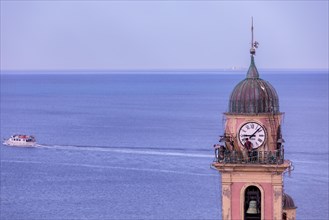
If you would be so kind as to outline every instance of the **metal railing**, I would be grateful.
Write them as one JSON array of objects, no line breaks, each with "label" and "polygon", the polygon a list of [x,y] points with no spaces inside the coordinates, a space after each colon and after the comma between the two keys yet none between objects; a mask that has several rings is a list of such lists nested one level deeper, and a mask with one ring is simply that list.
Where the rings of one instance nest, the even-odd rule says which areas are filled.
[{"label": "metal railing", "polygon": [[256,150],[248,152],[246,151],[227,151],[229,150],[221,151],[220,149],[216,149],[215,152],[215,157],[214,162],[222,163],[239,164],[245,163],[250,164],[283,164],[284,162],[284,154],[283,150],[265,151],[256,151]]}]

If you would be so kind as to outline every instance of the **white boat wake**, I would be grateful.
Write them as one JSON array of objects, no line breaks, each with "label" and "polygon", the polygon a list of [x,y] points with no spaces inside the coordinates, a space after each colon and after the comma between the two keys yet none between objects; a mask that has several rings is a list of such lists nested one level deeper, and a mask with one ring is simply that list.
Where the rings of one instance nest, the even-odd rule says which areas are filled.
[{"label": "white boat wake", "polygon": [[39,161],[35,161],[15,160],[1,160],[1,163],[19,163],[24,164],[22,163],[29,164],[41,164],[54,165],[61,166],[80,167],[98,169],[116,169],[120,170],[137,171],[155,172],[168,173],[186,175],[208,176],[217,176],[216,174],[202,173],[191,172],[181,171],[162,169],[143,168],[129,167],[114,166],[98,165],[90,164],[70,163],[59,162]]},{"label": "white boat wake", "polygon": [[106,147],[80,146],[76,146],[54,145],[43,145],[39,144],[35,146],[35,147],[47,149],[59,150],[80,151],[85,151],[106,152],[120,153],[129,154],[136,154],[149,155],[170,156],[186,157],[207,158],[213,158],[214,156],[210,154],[205,154],[195,153],[184,151],[180,151],[174,150],[176,151],[163,150],[159,149],[159,150],[152,149],[152,150],[148,149],[126,148],[122,148],[114,147],[116,148]]},{"label": "white boat wake", "polygon": [[[204,158],[213,158],[212,154],[203,154],[193,150],[189,151],[185,150],[157,149],[126,148],[128,147],[121,148],[117,147],[87,146],[55,145],[36,144],[31,150],[34,148],[35,149],[54,151],[76,151],[101,152],[121,154],[132,154],[160,156],[181,157]],[[185,175],[212,176],[217,176],[216,174],[195,172],[190,172],[186,170],[181,171],[177,170],[153,168],[141,167],[130,167],[111,165],[102,165],[94,164],[62,162],[41,161],[29,160],[18,160],[2,159],[0,163],[9,163],[44,164],[60,166],[82,167],[86,168],[97,169],[112,169],[132,171],[137,171],[158,172]]]}]

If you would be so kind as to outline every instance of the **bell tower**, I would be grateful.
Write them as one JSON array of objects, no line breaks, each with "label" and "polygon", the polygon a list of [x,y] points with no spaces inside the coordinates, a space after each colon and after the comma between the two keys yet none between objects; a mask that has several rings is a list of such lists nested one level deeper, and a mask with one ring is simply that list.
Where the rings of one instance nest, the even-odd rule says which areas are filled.
[{"label": "bell tower", "polygon": [[273,219],[277,220],[286,219],[292,220],[296,218],[296,208],[291,197],[283,192],[283,173],[291,168],[291,162],[284,159],[284,142],[281,131],[281,126],[283,114],[279,109],[279,100],[277,92],[270,83],[260,78],[254,59],[258,42],[254,41],[253,30],[253,22],[252,20],[251,31],[251,47],[250,51],[251,61],[245,79],[236,85],[230,96],[228,112],[224,113],[226,121],[224,134],[221,138],[217,150],[215,162],[211,165],[221,173],[222,205],[222,219],[228,220],[233,219],[254,220]]}]

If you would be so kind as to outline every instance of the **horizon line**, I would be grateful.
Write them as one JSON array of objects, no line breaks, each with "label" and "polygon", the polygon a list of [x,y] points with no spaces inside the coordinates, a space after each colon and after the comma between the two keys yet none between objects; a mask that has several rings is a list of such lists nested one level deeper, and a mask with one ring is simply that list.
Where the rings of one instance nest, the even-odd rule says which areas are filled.
[{"label": "horizon line", "polygon": [[[240,68],[236,69],[230,68],[219,68],[217,69],[25,69],[27,70],[21,69],[10,69],[0,70],[0,72],[5,74],[10,73],[32,72],[39,73],[43,72],[48,73],[52,73],[56,72],[59,73],[63,72],[80,73],[88,73],[92,72],[99,73],[154,73],[158,72],[169,73],[185,73],[187,72],[192,73],[209,72],[207,73],[226,72],[230,72],[236,73],[248,71],[248,68]],[[320,71],[329,72],[329,67],[327,68],[258,68],[259,71],[266,71],[264,72],[273,71],[279,71],[277,72],[286,71],[292,72],[301,71],[303,72],[308,71]]]}]

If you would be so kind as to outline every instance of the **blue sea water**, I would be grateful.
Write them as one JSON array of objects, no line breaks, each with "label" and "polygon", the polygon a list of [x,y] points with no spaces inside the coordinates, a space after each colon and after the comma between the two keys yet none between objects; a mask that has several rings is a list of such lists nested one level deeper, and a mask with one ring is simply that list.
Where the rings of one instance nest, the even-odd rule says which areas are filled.
[{"label": "blue sea water", "polygon": [[[1,219],[221,219],[221,205],[220,174],[210,168],[213,157],[212,145],[218,141],[218,136],[223,134],[223,113],[227,111],[229,96],[235,85],[245,77],[245,73],[210,74],[200,72],[196,74],[94,74],[71,74],[1,73],[1,138],[6,138],[15,133],[34,134],[40,146],[36,148],[18,148],[1,145]],[[266,72],[260,76],[271,83],[276,89],[280,98],[280,110],[286,113],[282,129],[285,141],[285,157],[293,162],[294,169],[290,176],[286,173],[284,182],[285,192],[292,196],[297,207],[297,219],[328,219],[328,72]]]}]

